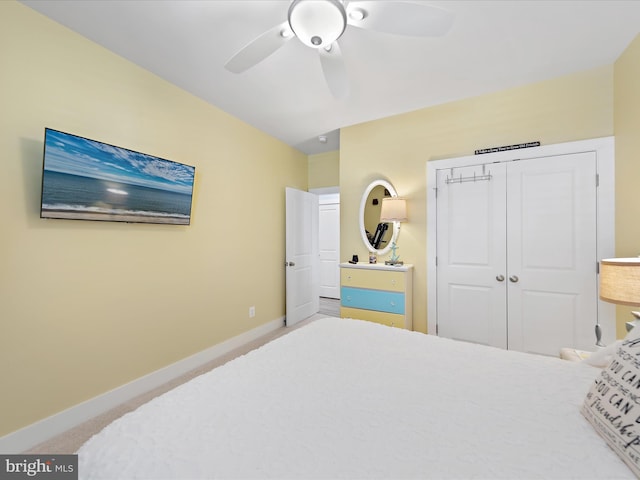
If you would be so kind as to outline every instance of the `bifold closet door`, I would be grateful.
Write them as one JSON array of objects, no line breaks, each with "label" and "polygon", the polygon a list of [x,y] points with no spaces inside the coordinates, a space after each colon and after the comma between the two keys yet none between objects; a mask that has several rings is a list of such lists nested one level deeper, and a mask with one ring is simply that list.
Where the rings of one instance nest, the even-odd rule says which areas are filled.
[{"label": "bifold closet door", "polygon": [[[495,164],[489,168],[489,173],[480,166],[463,167],[438,172],[437,187],[437,260],[438,284],[437,303],[439,336],[504,348],[507,348],[506,313],[506,224],[505,165]],[[484,180],[470,181],[475,176]]]},{"label": "bifold closet door", "polygon": [[557,356],[561,347],[591,349],[594,342],[594,328],[597,321],[597,233],[596,160],[594,152],[549,157],[437,171],[437,332],[440,336],[516,350]]},{"label": "bifold closet door", "polygon": [[594,329],[597,318],[597,237],[596,156],[595,151],[568,155],[511,162],[508,166],[507,192],[508,342],[509,349],[557,356],[560,348],[569,347],[592,350],[595,338]]}]

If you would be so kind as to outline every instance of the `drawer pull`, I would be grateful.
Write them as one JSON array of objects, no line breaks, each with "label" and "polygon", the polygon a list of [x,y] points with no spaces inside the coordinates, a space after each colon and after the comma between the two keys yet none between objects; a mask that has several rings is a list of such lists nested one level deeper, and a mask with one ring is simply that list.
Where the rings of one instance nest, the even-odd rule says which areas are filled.
[{"label": "drawer pull", "polygon": [[390,303],[391,306],[395,307],[396,305],[396,303],[392,301]]}]

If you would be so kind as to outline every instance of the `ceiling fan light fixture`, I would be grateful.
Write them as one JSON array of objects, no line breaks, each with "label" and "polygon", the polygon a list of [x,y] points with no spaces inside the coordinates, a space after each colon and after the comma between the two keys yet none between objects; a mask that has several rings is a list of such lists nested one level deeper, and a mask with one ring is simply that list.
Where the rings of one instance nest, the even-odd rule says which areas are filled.
[{"label": "ceiling fan light fixture", "polygon": [[330,45],[340,37],[344,31],[346,26],[346,14],[342,3],[337,0],[294,0],[290,6],[288,14],[288,19],[289,25],[297,37],[306,45],[313,48],[326,47]]}]

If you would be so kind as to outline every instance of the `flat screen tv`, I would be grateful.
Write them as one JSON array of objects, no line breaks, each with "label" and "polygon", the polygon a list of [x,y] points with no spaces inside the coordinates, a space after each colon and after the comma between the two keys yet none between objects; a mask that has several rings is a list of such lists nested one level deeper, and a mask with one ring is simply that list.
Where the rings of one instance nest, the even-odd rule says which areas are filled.
[{"label": "flat screen tv", "polygon": [[41,207],[41,218],[47,218],[190,225],[195,168],[190,166],[55,130],[45,128]]}]

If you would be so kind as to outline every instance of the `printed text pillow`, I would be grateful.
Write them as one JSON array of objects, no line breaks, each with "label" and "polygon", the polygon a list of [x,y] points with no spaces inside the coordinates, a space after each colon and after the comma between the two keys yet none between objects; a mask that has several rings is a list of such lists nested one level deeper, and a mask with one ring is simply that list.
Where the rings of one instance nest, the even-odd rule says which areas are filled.
[{"label": "printed text pillow", "polygon": [[622,459],[632,470],[640,478],[640,327],[635,327],[623,341],[616,346],[611,363],[599,374],[587,395],[581,411],[586,418],[607,443]]}]

